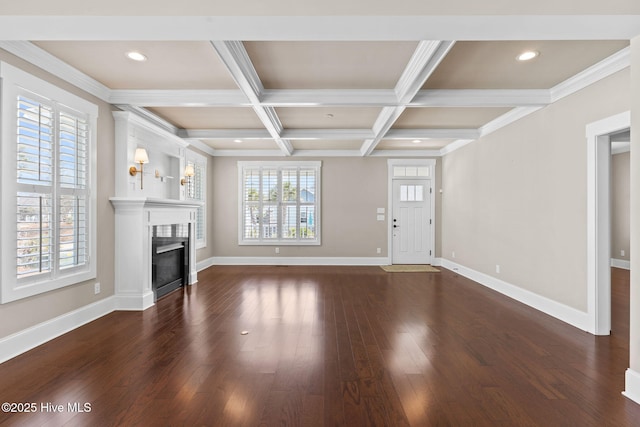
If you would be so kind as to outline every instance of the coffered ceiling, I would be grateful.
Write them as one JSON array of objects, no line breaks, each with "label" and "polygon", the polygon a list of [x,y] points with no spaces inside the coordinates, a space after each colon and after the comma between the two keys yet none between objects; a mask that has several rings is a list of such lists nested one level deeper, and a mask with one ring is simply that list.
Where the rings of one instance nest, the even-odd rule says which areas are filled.
[{"label": "coffered ceiling", "polygon": [[[583,36],[554,40],[533,38],[490,40],[479,37],[475,40],[397,40],[383,29],[378,37],[352,35],[329,38],[327,29],[318,38],[293,36],[287,41],[285,31],[270,29],[270,36],[214,40],[181,40],[177,33],[165,38],[158,35],[138,40],[125,40],[123,35],[99,40],[96,35],[33,38],[0,42],[0,47],[75,81],[81,81],[110,103],[145,116],[213,155],[333,156],[440,155],[477,139],[627,66],[629,41],[613,39],[591,40]],[[516,56],[529,49],[539,55],[530,61],[517,61]],[[125,56],[130,50],[142,53],[147,59],[136,63]]]}]

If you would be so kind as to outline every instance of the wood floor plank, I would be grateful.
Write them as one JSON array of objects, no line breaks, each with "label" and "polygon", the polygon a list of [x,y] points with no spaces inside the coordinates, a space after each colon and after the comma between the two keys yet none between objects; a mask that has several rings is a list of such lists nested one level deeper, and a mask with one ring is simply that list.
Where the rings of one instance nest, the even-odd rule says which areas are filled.
[{"label": "wood floor plank", "polygon": [[170,294],[144,312],[114,312],[0,365],[1,401],[64,404],[88,401],[91,413],[0,413],[0,426],[128,426],[133,425],[246,426],[479,426],[596,425],[635,426],[640,418],[640,406],[621,395],[628,363],[629,271],[612,269],[612,336],[595,337],[501,295],[444,268],[440,273],[387,273],[376,267],[322,267],[214,266],[199,273],[199,284]]}]

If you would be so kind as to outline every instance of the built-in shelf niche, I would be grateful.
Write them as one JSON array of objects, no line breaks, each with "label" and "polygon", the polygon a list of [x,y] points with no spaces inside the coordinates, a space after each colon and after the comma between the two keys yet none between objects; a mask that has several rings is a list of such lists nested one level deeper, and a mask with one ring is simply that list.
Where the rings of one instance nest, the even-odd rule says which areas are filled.
[{"label": "built-in shelf niche", "polygon": [[[115,121],[116,162],[116,197],[131,197],[135,198],[146,197],[158,199],[182,200],[186,197],[184,187],[179,184],[185,167],[185,151],[188,143],[182,139],[130,112],[116,111],[112,113]],[[130,167],[134,166],[139,169],[140,165],[134,162],[134,155],[136,148],[144,148],[147,152],[149,159],[149,163],[143,165],[143,189],[140,183],[141,178],[139,173],[135,176],[131,176],[128,172]]]}]

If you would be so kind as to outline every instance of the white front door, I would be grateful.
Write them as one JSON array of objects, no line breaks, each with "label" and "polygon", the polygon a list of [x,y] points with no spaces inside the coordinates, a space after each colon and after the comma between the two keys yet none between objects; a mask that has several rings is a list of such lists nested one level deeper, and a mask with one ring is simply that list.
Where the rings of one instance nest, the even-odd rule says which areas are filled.
[{"label": "white front door", "polygon": [[393,241],[392,264],[431,264],[431,258],[431,231],[430,180],[424,179],[393,179],[393,209],[391,222]]}]

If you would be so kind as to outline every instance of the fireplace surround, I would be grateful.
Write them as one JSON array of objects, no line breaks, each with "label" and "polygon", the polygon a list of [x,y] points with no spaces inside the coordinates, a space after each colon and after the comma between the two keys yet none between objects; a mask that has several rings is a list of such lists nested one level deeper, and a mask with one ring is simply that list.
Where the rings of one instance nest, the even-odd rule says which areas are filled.
[{"label": "fireplace surround", "polygon": [[165,241],[163,250],[169,252],[179,248],[167,248],[171,245],[182,245],[184,265],[183,284],[191,285],[197,282],[197,276],[195,250],[195,239],[187,237],[195,235],[196,210],[201,204],[182,200],[118,197],[112,197],[110,200],[115,209],[116,234],[115,273],[115,295],[119,310],[144,310],[154,305],[157,296],[153,284],[153,253],[154,249],[153,232],[156,226],[174,226],[178,224],[186,230],[169,243]]}]

